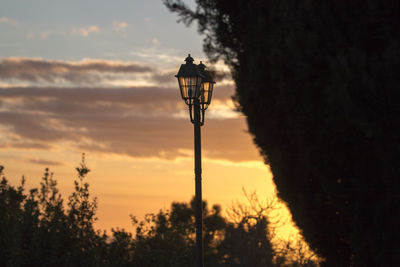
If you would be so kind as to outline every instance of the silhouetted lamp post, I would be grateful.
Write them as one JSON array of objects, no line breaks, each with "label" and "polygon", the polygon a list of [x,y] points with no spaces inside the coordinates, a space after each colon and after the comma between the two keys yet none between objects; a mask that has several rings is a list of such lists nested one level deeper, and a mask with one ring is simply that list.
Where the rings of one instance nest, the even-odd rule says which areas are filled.
[{"label": "silhouetted lamp post", "polygon": [[176,76],[178,80],[179,85],[182,98],[189,107],[190,119],[194,126],[194,140],[195,162],[195,208],[196,230],[196,257],[197,267],[203,267],[204,265],[203,255],[202,220],[202,192],[201,175],[202,171],[201,166],[201,133],[200,128],[204,123],[205,112],[211,101],[214,83],[209,72],[205,70],[205,65],[200,62],[199,66],[193,63],[194,59],[189,55],[185,60],[187,64],[182,64]]}]

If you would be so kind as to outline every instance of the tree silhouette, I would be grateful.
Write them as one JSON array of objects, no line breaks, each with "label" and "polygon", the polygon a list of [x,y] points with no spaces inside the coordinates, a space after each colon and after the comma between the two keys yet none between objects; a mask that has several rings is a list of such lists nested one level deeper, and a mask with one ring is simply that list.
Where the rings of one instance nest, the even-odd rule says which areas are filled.
[{"label": "tree silhouette", "polygon": [[106,246],[106,236],[95,231],[93,227],[96,209],[96,200],[90,200],[88,186],[83,180],[88,171],[84,164],[84,158],[78,171],[78,181],[75,181],[75,190],[69,198],[68,209],[64,208],[63,200],[57,188],[57,183],[49,169],[45,170],[39,189],[31,189],[28,195],[24,193],[24,185],[25,181],[23,177],[20,187],[16,188],[10,185],[3,175],[0,190],[0,255],[5,266],[99,266],[102,262],[102,253]]},{"label": "tree silhouette", "polygon": [[178,14],[183,22],[189,24],[195,20],[199,23],[199,31],[205,35],[204,50],[212,60],[222,59],[230,66],[236,85],[235,99],[239,108],[247,117],[249,129],[266,162],[270,164],[280,197],[288,203],[294,219],[303,232],[306,239],[315,250],[327,259],[325,265],[336,266],[394,266],[400,261],[399,233],[395,219],[400,211],[398,192],[400,169],[398,162],[400,151],[400,109],[395,96],[398,89],[400,63],[399,6],[396,1],[359,0],[351,1],[316,1],[198,0],[196,10],[190,10],[179,0],[163,0],[167,7]]},{"label": "tree silhouette", "polygon": [[[77,168],[78,176],[74,183],[74,190],[68,199],[68,203],[64,205],[63,199],[57,188],[57,183],[49,169],[45,169],[39,189],[30,189],[29,194],[25,192],[23,178],[20,186],[16,187],[9,185],[7,179],[0,173],[2,180],[0,184],[0,254],[3,266],[135,266],[139,267],[154,266],[194,266],[195,251],[194,199],[190,202],[173,202],[169,210],[161,210],[155,214],[149,214],[140,222],[132,215],[132,221],[136,228],[135,235],[119,228],[113,229],[111,236],[94,229],[94,223],[96,218],[97,200],[90,197],[89,185],[85,180],[89,171],[83,157],[79,167]],[[294,254],[290,250],[296,249],[291,244],[285,248],[286,253],[275,249],[270,241],[271,229],[268,214],[269,207],[254,206],[250,201],[251,209],[241,206],[233,207],[231,219],[224,218],[220,205],[209,207],[205,200],[203,204],[205,261],[208,266],[252,266],[256,267],[277,266],[303,266],[292,260]],[[313,263],[306,257],[303,262]]]}]

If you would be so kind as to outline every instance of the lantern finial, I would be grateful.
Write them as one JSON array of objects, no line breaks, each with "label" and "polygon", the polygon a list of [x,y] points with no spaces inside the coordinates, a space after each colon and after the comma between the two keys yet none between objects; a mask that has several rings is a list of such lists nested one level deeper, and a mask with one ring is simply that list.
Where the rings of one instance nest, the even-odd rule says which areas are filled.
[{"label": "lantern finial", "polygon": [[192,64],[194,60],[190,55],[189,53],[188,56],[185,60],[187,64]]}]

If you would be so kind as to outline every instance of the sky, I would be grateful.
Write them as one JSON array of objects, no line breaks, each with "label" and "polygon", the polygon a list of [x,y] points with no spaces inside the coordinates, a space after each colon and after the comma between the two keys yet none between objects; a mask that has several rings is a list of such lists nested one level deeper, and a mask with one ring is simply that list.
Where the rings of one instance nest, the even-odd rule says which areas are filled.
[{"label": "sky", "polygon": [[[154,213],[169,207],[172,201],[190,201],[194,193],[193,126],[190,122],[187,107],[181,99],[175,75],[189,52],[198,64],[200,60],[208,64],[207,59],[202,50],[202,36],[198,34],[196,24],[188,28],[177,22],[178,17],[166,9],[160,0],[79,0],[0,0],[0,165],[5,166],[5,175],[12,184],[17,185],[24,174],[27,188],[38,187],[46,166],[53,174],[65,199],[72,191],[77,167],[84,152],[90,172],[87,178],[92,196],[97,197],[99,206],[96,226],[100,229],[123,228],[133,232],[129,214],[141,219],[147,213]],[[243,191],[256,192],[260,199],[267,201],[276,195],[269,166],[265,165],[248,131],[244,116],[235,111],[231,98],[234,93],[234,85],[229,76],[217,81],[211,105],[206,112],[205,124],[202,128],[203,180],[203,198],[211,204],[221,204],[225,210],[238,201],[245,201]],[[221,63],[211,66],[225,74],[229,69]],[[289,227],[285,231],[292,234],[298,230]],[[281,208],[279,212],[287,217],[287,209]],[[184,1],[193,6],[193,1]]]}]

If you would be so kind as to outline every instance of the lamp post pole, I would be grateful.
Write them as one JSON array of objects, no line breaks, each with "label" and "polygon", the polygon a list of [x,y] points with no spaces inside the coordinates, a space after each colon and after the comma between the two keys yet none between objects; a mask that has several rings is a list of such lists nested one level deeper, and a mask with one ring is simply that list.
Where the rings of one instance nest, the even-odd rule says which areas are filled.
[{"label": "lamp post pole", "polygon": [[203,227],[202,210],[202,178],[201,155],[201,131],[200,108],[200,104],[198,98],[194,102],[194,141],[195,163],[195,210],[196,232],[196,249],[197,267],[204,267],[203,248],[203,240],[202,231]]},{"label": "lamp post pole", "polygon": [[203,244],[203,230],[202,207],[202,178],[201,155],[201,127],[204,123],[205,110],[206,110],[211,102],[213,88],[215,83],[212,78],[209,72],[205,70],[206,66],[200,61],[199,66],[193,63],[194,59],[189,55],[185,60],[187,64],[182,64],[176,76],[178,81],[182,98],[189,107],[190,120],[194,126],[194,141],[195,163],[195,214],[196,236],[196,267],[204,267]]}]

